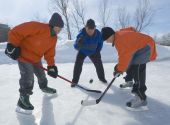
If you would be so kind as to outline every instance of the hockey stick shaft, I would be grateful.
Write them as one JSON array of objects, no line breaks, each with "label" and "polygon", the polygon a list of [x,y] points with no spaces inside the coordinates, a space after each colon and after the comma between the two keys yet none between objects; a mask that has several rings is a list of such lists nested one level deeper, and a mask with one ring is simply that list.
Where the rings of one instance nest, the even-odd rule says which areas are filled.
[{"label": "hockey stick shaft", "polygon": [[[43,67],[44,66],[37,64],[39,63],[34,63],[30,60],[24,58],[24,60],[39,68],[45,70],[43,71],[47,71],[49,70]],[[101,93],[101,91],[97,90],[88,89],[84,87],[77,84],[76,87],[77,85],[77,87],[89,92]],[[70,83],[71,84],[73,84],[73,82],[67,79],[62,76],[58,75],[59,78],[64,80]]]},{"label": "hockey stick shaft", "polygon": [[105,90],[98,99],[94,100],[82,100],[81,103],[83,106],[89,106],[98,104],[102,99],[108,90],[111,86],[115,80],[117,76],[115,76],[109,84]]},{"label": "hockey stick shaft", "polygon": [[114,77],[105,90],[100,97],[96,100],[97,104],[101,101],[104,96],[109,89],[113,83],[115,81],[116,77]]}]

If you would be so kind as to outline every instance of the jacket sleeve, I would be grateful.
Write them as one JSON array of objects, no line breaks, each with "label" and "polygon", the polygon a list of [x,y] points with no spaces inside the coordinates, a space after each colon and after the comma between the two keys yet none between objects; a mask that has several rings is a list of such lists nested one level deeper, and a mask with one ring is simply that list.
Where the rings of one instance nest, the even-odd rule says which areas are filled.
[{"label": "jacket sleeve", "polygon": [[119,58],[118,59],[117,70],[121,72],[125,72],[127,69],[133,57],[134,53],[134,51],[127,46],[126,46],[122,44],[121,45],[120,44],[118,48],[120,48],[116,50],[118,50],[118,54]]},{"label": "jacket sleeve", "polygon": [[44,57],[47,62],[48,66],[54,66],[55,64],[55,59],[54,61],[55,56],[55,52],[56,42],[55,45],[54,45],[49,49],[45,52]]},{"label": "jacket sleeve", "polygon": [[17,47],[21,44],[22,40],[23,40],[27,37],[34,35],[39,32],[39,28],[37,28],[37,25],[35,23],[31,22],[26,22],[28,23],[24,23],[15,27],[9,31],[8,36],[8,41],[15,46],[17,46]]},{"label": "jacket sleeve", "polygon": [[[81,48],[79,41],[82,39],[83,39],[83,35],[81,31],[77,36],[76,40],[74,44],[74,47],[76,50],[80,50]],[[82,42],[83,42],[83,41],[82,40]]]},{"label": "jacket sleeve", "polygon": [[98,34],[98,41],[97,52],[100,52],[103,46],[103,41],[100,31]]}]

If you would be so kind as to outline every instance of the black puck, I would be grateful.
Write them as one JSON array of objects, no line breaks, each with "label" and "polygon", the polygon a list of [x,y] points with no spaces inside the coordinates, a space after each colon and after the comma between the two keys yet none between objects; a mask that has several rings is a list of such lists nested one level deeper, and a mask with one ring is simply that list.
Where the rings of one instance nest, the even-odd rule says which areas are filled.
[{"label": "black puck", "polygon": [[89,83],[93,83],[93,79],[90,79]]}]

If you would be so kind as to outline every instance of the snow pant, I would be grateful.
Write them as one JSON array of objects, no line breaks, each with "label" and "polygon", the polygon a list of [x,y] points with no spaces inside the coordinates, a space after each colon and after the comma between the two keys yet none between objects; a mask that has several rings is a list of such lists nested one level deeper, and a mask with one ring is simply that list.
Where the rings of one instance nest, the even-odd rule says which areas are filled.
[{"label": "snow pant", "polygon": [[[80,52],[78,52],[75,63],[74,67],[73,76],[72,82],[74,83],[78,83],[80,77],[81,71],[82,73],[82,68],[84,61],[84,60],[87,56],[83,54]],[[105,77],[104,70],[101,58],[101,56],[100,52],[98,52],[92,55],[88,56],[93,63],[96,69],[96,70],[99,80],[105,80]]]},{"label": "snow pant", "polygon": [[133,68],[130,66],[126,72],[126,76],[124,77],[125,81],[126,82],[135,80],[132,78],[134,78],[133,73]]},{"label": "snow pant", "polygon": [[134,84],[132,89],[132,93],[134,93],[138,94],[139,97],[144,100],[146,99],[145,90],[146,92],[147,88],[145,84],[146,80],[146,63],[149,62],[150,58],[151,49],[149,45],[146,45],[145,47],[137,51],[134,55],[128,68],[126,72],[127,74],[125,78],[126,83],[128,81],[133,81],[134,79],[135,84]]},{"label": "snow pant", "polygon": [[[21,77],[19,81],[20,86],[19,93],[20,91],[20,95],[29,95],[33,94],[32,89],[33,91],[34,81],[34,73],[38,79],[38,82],[40,89],[45,88],[47,85],[47,81],[48,83],[44,70],[37,67],[31,64],[32,63],[22,62],[18,61],[18,64],[20,72]],[[42,63],[40,62],[37,64],[42,65]]]},{"label": "snow pant", "polygon": [[131,65],[127,71],[127,74],[125,78],[125,81],[130,81],[134,80],[135,83],[134,84],[132,89],[132,93],[136,93],[141,99],[145,100],[146,98],[145,92],[147,89],[146,84],[145,86],[146,78],[146,64],[138,64],[134,65]]}]

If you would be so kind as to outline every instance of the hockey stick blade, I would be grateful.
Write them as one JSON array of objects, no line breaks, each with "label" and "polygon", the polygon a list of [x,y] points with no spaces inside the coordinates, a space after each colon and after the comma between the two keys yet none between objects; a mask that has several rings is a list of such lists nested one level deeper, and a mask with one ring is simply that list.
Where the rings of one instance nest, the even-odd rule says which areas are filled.
[{"label": "hockey stick blade", "polygon": [[77,84],[76,86],[86,91],[90,92],[99,93],[103,93],[99,90],[96,90],[88,89],[82,86]]},{"label": "hockey stick blade", "polygon": [[103,93],[101,91],[97,90],[86,90],[86,91],[98,93]]},{"label": "hockey stick blade", "polygon": [[82,100],[81,103],[82,106],[87,106],[96,105],[97,104],[97,100]]}]

